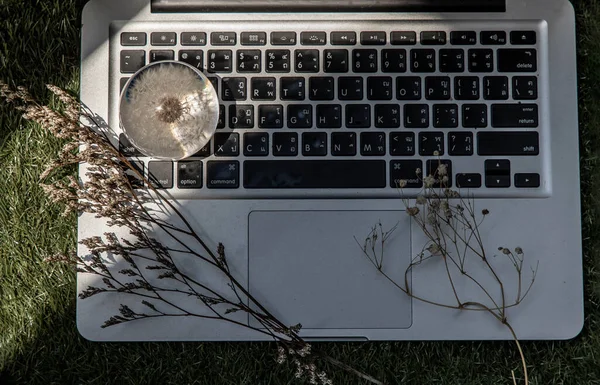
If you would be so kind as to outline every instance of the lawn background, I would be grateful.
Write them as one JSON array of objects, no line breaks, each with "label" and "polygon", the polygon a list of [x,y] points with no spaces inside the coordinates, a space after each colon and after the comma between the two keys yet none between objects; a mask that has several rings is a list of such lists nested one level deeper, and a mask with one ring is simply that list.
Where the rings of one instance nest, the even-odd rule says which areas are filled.
[{"label": "lawn background", "polygon": [[[74,249],[76,240],[76,218],[61,218],[61,208],[51,205],[37,184],[39,173],[60,148],[60,143],[35,125],[25,122],[7,106],[0,106],[0,384],[289,384],[294,384],[292,368],[274,364],[273,343],[161,343],[101,344],[88,342],[78,335],[75,322],[75,276],[68,268],[42,262],[45,256]],[[575,340],[559,342],[523,342],[532,384],[600,384],[600,87],[600,0],[573,0],[578,18],[578,55],[580,87],[580,120],[585,272],[586,276],[586,317],[584,330]],[[43,86],[52,83],[77,93],[79,70],[79,18],[85,0],[0,0],[0,79],[15,85],[25,85],[40,99],[53,102]],[[392,384],[509,384],[511,368],[521,372],[514,344],[505,342],[400,342],[396,343],[339,343],[322,345],[334,356]],[[354,376],[329,370],[336,384],[361,384]]]}]

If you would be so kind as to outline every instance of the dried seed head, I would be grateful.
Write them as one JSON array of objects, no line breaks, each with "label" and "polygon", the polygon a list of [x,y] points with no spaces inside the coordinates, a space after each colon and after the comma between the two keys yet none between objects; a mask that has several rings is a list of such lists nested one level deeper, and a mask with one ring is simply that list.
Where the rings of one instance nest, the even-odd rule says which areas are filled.
[{"label": "dried seed head", "polygon": [[177,121],[182,117],[184,112],[184,108],[181,102],[177,98],[173,97],[166,97],[160,101],[158,106],[156,109],[156,115],[159,120],[166,123],[173,123]]},{"label": "dried seed head", "polygon": [[422,195],[418,195],[416,199],[416,203],[420,205],[425,205],[427,203],[427,199]]},{"label": "dried seed head", "polygon": [[523,254],[523,251],[521,247],[516,247],[515,250],[516,253],[519,254]]},{"label": "dried seed head", "polygon": [[484,216],[489,214],[490,213],[488,209],[483,209],[482,211],[482,215],[484,215]]},{"label": "dried seed head", "polygon": [[443,176],[447,175],[447,165],[445,164],[439,164],[437,168],[437,173],[439,176]]},{"label": "dried seed head", "polygon": [[502,251],[502,252],[504,255],[508,255],[512,252],[507,248],[503,248]]},{"label": "dried seed head", "polygon": [[398,184],[399,188],[405,188],[407,185],[407,181],[403,179],[402,179],[398,181]]},{"label": "dried seed head", "polygon": [[420,211],[418,207],[410,207],[406,209],[408,215],[412,217],[417,216]]}]

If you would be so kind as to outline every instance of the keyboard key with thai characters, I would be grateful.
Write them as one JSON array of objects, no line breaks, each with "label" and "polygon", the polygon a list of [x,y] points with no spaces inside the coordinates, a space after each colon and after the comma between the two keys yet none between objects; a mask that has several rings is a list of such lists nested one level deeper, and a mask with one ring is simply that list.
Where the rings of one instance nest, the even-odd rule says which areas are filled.
[{"label": "keyboard key with thai characters", "polygon": [[531,128],[538,127],[538,106],[535,104],[530,104],[520,103],[518,104],[493,104],[491,107],[491,123],[492,127],[506,128],[517,127],[527,127]]},{"label": "keyboard key with thai characters", "polygon": [[313,123],[312,118],[313,113],[312,110],[312,105],[306,104],[296,105],[292,104],[287,106],[287,124],[288,128],[311,128]]},{"label": "keyboard key with thai characters", "polygon": [[261,51],[257,50],[237,50],[237,71],[241,73],[257,73],[261,72]]},{"label": "keyboard key with thai characters", "polygon": [[393,98],[392,83],[392,77],[368,77],[367,82],[367,96],[368,100],[390,100]]},{"label": "keyboard key with thai characters", "polygon": [[440,72],[457,73],[464,72],[465,68],[464,61],[464,50],[460,49],[441,49],[439,52],[439,62]]},{"label": "keyboard key with thai characters", "polygon": [[269,153],[269,134],[266,132],[252,132],[248,133],[244,133],[243,139],[244,139],[243,147],[245,156],[267,156]]},{"label": "keyboard key with thai characters", "polygon": [[175,54],[173,50],[151,50],[149,53],[150,62],[152,63],[154,62],[170,60],[174,60]]},{"label": "keyboard key with thai characters", "polygon": [[226,119],[225,114],[226,116],[225,107],[223,104],[219,105],[219,116],[217,124],[217,129],[220,129],[225,128],[226,124]]},{"label": "keyboard key with thai characters", "polygon": [[353,67],[353,72],[360,73],[377,72],[378,67],[377,60],[377,50],[373,49],[354,49],[352,52],[353,60],[352,69]]},{"label": "keyboard key with thai characters", "polygon": [[236,45],[237,41],[237,36],[235,32],[212,32],[211,35],[211,44],[215,46],[231,46]]},{"label": "keyboard key with thai characters", "polygon": [[298,133],[287,132],[283,133],[281,132],[277,132],[272,135],[273,143],[272,150],[274,156],[297,156],[299,143],[298,142]]},{"label": "keyboard key with thai characters", "polygon": [[415,137],[414,133],[410,132],[391,132],[389,142],[389,152],[391,156],[415,156]]},{"label": "keyboard key with thai characters", "polygon": [[536,173],[516,173],[514,176],[514,183],[515,187],[520,188],[536,188],[540,187],[540,174]]},{"label": "keyboard key with thai characters", "polygon": [[202,158],[207,157],[213,154],[212,144],[213,140],[211,139],[206,145],[193,155],[193,157],[200,157]]},{"label": "keyboard key with thai characters", "polygon": [[239,133],[215,133],[214,136],[214,152],[215,156],[220,157],[234,157],[239,155]]},{"label": "keyboard key with thai characters", "polygon": [[203,162],[198,160],[187,160],[178,162],[177,167],[177,187],[180,189],[197,189],[203,187]]},{"label": "keyboard key with thai characters", "polygon": [[454,98],[458,100],[478,100],[480,97],[480,90],[479,77],[475,76],[468,76],[464,77],[454,77]]},{"label": "keyboard key with thai characters", "polygon": [[302,156],[323,156],[327,155],[327,132],[303,132],[302,135]]},{"label": "keyboard key with thai characters", "polygon": [[306,86],[305,83],[305,78],[301,77],[291,77],[287,78],[280,78],[280,89],[281,87],[280,96],[280,100],[305,100],[305,90]]},{"label": "keyboard key with thai characters", "polygon": [[494,66],[493,62],[494,58],[493,49],[469,49],[468,52],[469,72],[491,72],[494,70]]},{"label": "keyboard key with thai characters", "polygon": [[483,94],[485,100],[508,100],[508,77],[502,76],[487,76],[483,78]]},{"label": "keyboard key with thai characters", "polygon": [[436,66],[436,51],[432,49],[413,49],[410,51],[411,61],[411,71],[417,73],[422,73],[435,72]]},{"label": "keyboard key with thai characters", "polygon": [[282,73],[286,73],[290,72],[290,50],[267,50],[265,55],[266,67],[266,72]]},{"label": "keyboard key with thai characters", "polygon": [[480,34],[480,41],[482,45],[505,45],[507,41],[506,35],[506,31],[482,31]]},{"label": "keyboard key with thai characters", "polygon": [[481,174],[477,173],[457,173],[456,176],[456,186],[459,188],[480,188],[482,184],[482,179]]},{"label": "keyboard key with thai characters", "polygon": [[369,128],[371,125],[371,106],[367,104],[347,104],[345,109],[346,123],[346,128]]},{"label": "keyboard key with thai characters", "polygon": [[233,55],[231,50],[209,50],[207,54],[208,56],[208,72],[214,73],[219,72],[229,73],[232,72]]},{"label": "keyboard key with thai characters", "polygon": [[537,40],[536,31],[511,31],[510,36],[510,41],[512,45],[535,45]]},{"label": "keyboard key with thai characters", "polygon": [[220,95],[219,90],[219,78],[217,77],[210,76],[208,78],[211,83],[217,94],[218,95]]},{"label": "keyboard key with thai characters", "polygon": [[462,107],[462,126],[465,128],[480,128],[487,127],[487,105],[483,104],[464,104]]},{"label": "keyboard key with thai characters", "polygon": [[386,45],[386,37],[387,33],[383,31],[366,31],[361,33],[361,45]]},{"label": "keyboard key with thai characters", "polygon": [[259,128],[283,128],[283,105],[259,105],[258,108],[258,124]]},{"label": "keyboard key with thai characters", "polygon": [[419,154],[422,156],[432,156],[436,155],[440,156],[444,154],[444,132],[419,132]]},{"label": "keyboard key with thai characters", "polygon": [[333,49],[329,50],[324,50],[324,72],[331,73],[344,73],[348,72],[349,65],[348,64],[348,51],[344,49]]},{"label": "keyboard key with thai characters", "polygon": [[448,154],[454,156],[468,156],[473,155],[474,151],[473,149],[474,145],[473,140],[473,132],[448,132]]},{"label": "keyboard key with thai characters", "polygon": [[303,45],[325,45],[327,41],[327,34],[324,32],[301,32],[300,37],[300,43]]},{"label": "keyboard key with thai characters", "polygon": [[532,132],[495,131],[491,132],[477,132],[478,155],[490,156],[534,156],[539,154],[539,136],[537,132]]},{"label": "keyboard key with thai characters", "polygon": [[207,187],[211,189],[239,188],[240,178],[239,161],[207,161]]},{"label": "keyboard key with thai characters", "polygon": [[203,69],[203,50],[180,50],[179,53],[179,60],[201,70]]},{"label": "keyboard key with thai characters", "polygon": [[302,73],[319,72],[319,50],[295,50],[294,54],[295,56],[295,71]]},{"label": "keyboard key with thai characters", "polygon": [[475,45],[477,41],[477,35],[475,31],[452,31],[450,34],[450,43],[453,45]]},{"label": "keyboard key with thai characters", "polygon": [[422,82],[421,77],[407,77],[401,76],[396,78],[396,98],[399,100],[420,100],[422,96]]},{"label": "keyboard key with thai characters", "polygon": [[427,128],[429,125],[429,106],[426,104],[404,104],[404,126],[407,128]]},{"label": "keyboard key with thai characters", "polygon": [[390,41],[392,45],[415,45],[417,40],[416,36],[416,32],[412,31],[391,31],[391,37]]},{"label": "keyboard key with thai characters", "polygon": [[458,105],[454,104],[437,104],[433,106],[433,126],[436,128],[454,128],[458,127]]},{"label": "keyboard key with thai characters", "polygon": [[343,100],[363,100],[363,77],[339,77],[338,80],[338,99]]},{"label": "keyboard key with thai characters", "polygon": [[242,32],[240,36],[240,41],[242,45],[251,46],[259,46],[266,45],[266,40],[267,40],[265,32]]},{"label": "keyboard key with thai characters", "polygon": [[386,134],[383,132],[362,132],[360,135],[360,152],[362,156],[381,156],[385,155],[386,149]]},{"label": "keyboard key with thai characters", "polygon": [[403,73],[407,71],[407,53],[405,49],[385,49],[381,51],[381,60],[382,72],[387,72]]},{"label": "keyboard key with thai characters", "polygon": [[334,45],[355,45],[357,41],[356,32],[331,32],[331,44]]},{"label": "keyboard key with thai characters", "polygon": [[[426,164],[426,176],[432,175],[434,179],[433,187],[438,187],[442,186],[446,188],[452,187],[453,180],[452,161],[445,159],[437,159],[433,160],[428,160]],[[439,172],[440,165],[446,166],[446,175],[442,176]],[[445,182],[443,181],[444,177],[449,178]]]},{"label": "keyboard key with thai characters", "polygon": [[169,161],[152,161],[148,163],[148,179],[151,184],[154,188],[161,189],[168,189],[172,188],[174,183],[173,178],[173,162]]},{"label": "keyboard key with thai characters", "polygon": [[406,181],[404,188],[421,188],[423,184],[422,180],[423,176],[423,164],[421,160],[392,160],[390,163],[390,187],[395,188],[400,188],[400,181]]},{"label": "keyboard key with thai characters", "polygon": [[442,45],[446,44],[446,32],[440,31],[421,31],[420,41],[422,45]]},{"label": "keyboard key with thai characters", "polygon": [[229,106],[229,112],[230,120],[229,124],[230,128],[239,128],[243,129],[254,128],[254,105],[247,105],[233,104]]},{"label": "keyboard key with thai characters", "polygon": [[226,77],[222,79],[222,99],[225,101],[235,101],[246,100],[247,96],[247,86],[245,77]]},{"label": "keyboard key with thai characters", "polygon": [[181,35],[181,46],[203,46],[207,44],[207,36],[205,32],[182,32]]},{"label": "keyboard key with thai characters", "polygon": [[450,92],[450,77],[444,76],[437,76],[433,77],[426,77],[425,82],[425,95],[427,100],[449,100],[451,95]]},{"label": "keyboard key with thai characters", "polygon": [[125,50],[120,52],[120,69],[121,73],[134,73],[146,65],[146,55],[145,51],[137,51]]},{"label": "keyboard key with thai characters", "polygon": [[271,44],[274,45],[295,45],[296,43],[297,36],[296,32],[272,32],[270,38],[271,36]]},{"label": "keyboard key with thai characters", "polygon": [[532,100],[537,99],[538,95],[537,86],[537,77],[533,76],[513,76],[512,81],[513,99],[518,100]]},{"label": "keyboard key with thai characters", "polygon": [[311,77],[309,80],[309,100],[333,100],[335,95],[334,78],[332,77]]},{"label": "keyboard key with thai characters", "polygon": [[401,116],[400,115],[400,106],[397,104],[379,104],[375,106],[375,127],[380,128],[399,128]]},{"label": "keyboard key with thai characters", "polygon": [[155,32],[151,34],[151,45],[156,46],[173,46],[177,44],[177,34],[173,32]]},{"label": "keyboard key with thai characters", "polygon": [[498,55],[498,72],[537,72],[537,49],[499,49],[497,53]]},{"label": "keyboard key with thai characters", "polygon": [[384,160],[249,160],[244,162],[244,187],[248,189],[261,188],[261,189],[288,188],[302,189],[309,188],[383,188],[386,184],[386,164]]},{"label": "keyboard key with thai characters", "polygon": [[277,92],[276,91],[276,79],[272,77],[263,77],[259,78],[251,78],[252,92],[252,100],[275,100]]},{"label": "keyboard key with thai characters", "polygon": [[331,134],[331,152],[332,156],[355,156],[357,152],[356,148],[357,146],[357,140],[356,133],[352,132],[335,132]]},{"label": "keyboard key with thai characters", "polygon": [[341,128],[342,124],[342,110],[341,105],[337,104],[321,104],[316,106],[316,124],[318,128]]}]

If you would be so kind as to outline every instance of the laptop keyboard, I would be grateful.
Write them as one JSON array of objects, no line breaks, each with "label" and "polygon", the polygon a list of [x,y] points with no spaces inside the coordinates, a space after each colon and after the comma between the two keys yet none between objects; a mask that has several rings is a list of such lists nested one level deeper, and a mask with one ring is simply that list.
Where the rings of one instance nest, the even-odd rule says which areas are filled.
[{"label": "laptop keyboard", "polygon": [[118,95],[131,75],[148,63],[164,60],[178,60],[203,70],[217,90],[220,102],[220,115],[217,132],[207,146],[192,157],[180,162],[157,161],[142,157],[121,133],[119,147],[122,153],[134,159],[156,187],[179,192],[186,196],[284,196],[294,191],[322,196],[397,196],[398,180],[407,180],[407,189],[418,189],[423,186],[415,171],[433,172],[440,161],[448,166],[451,187],[470,188],[472,194],[486,196],[542,196],[549,190],[543,144],[548,131],[543,129],[540,89],[543,83],[539,32],[535,24],[504,29],[456,28],[440,27],[395,29],[393,24],[375,23],[367,30],[334,29],[335,22],[309,30],[281,26],[245,31],[242,25],[230,29],[209,23],[209,27],[166,30],[156,23],[156,31],[135,29],[134,23],[114,38],[119,54],[113,69],[119,80],[114,89]]}]

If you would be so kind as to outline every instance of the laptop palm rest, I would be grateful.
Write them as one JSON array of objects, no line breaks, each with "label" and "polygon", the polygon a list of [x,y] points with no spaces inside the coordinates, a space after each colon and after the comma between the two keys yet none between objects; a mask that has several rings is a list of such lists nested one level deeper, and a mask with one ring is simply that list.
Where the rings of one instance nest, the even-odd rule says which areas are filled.
[{"label": "laptop palm rest", "polygon": [[[304,332],[308,329],[346,329],[409,328],[412,322],[411,300],[380,274],[363,253],[362,246],[374,226],[380,223],[385,232],[397,225],[396,229],[385,242],[384,266],[385,272],[400,283],[404,282],[404,272],[410,261],[411,248],[410,222],[404,211],[254,211],[249,214],[249,291],[281,320],[288,325],[302,324]],[[382,244],[377,240],[376,247],[379,257]],[[256,327],[261,326],[252,319],[249,324]]]}]

